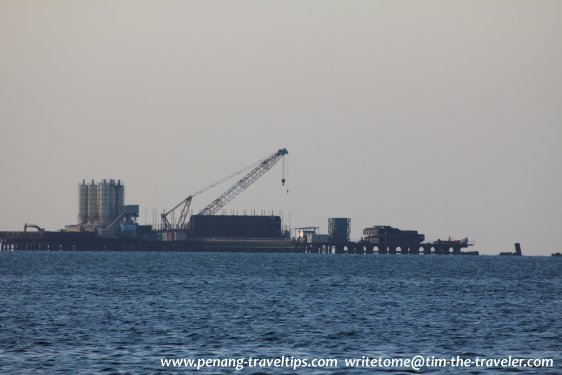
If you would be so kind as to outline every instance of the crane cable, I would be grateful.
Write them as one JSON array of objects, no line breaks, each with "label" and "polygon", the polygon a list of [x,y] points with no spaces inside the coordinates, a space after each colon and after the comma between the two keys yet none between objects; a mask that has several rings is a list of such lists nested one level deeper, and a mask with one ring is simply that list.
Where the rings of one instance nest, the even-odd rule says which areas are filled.
[{"label": "crane cable", "polygon": [[[288,176],[288,160],[285,159],[285,156],[283,156],[282,175],[282,180],[281,178],[282,186],[285,186]],[[288,186],[286,192],[289,193]]]},{"label": "crane cable", "polygon": [[247,166],[242,169],[235,172],[196,192],[196,193],[190,195],[184,199],[171,209],[164,213],[163,215],[166,216],[173,212],[188,200],[212,188],[217,186],[230,179],[237,175],[239,175],[244,172],[257,165],[267,159],[269,158],[267,157],[259,160]]},{"label": "crane cable", "polygon": [[221,184],[226,181],[229,180],[237,175],[239,175],[257,165],[261,163],[265,160],[269,158],[270,157],[266,157],[259,160],[247,166],[242,169],[235,172],[231,174],[202,189],[191,195],[193,197]]}]

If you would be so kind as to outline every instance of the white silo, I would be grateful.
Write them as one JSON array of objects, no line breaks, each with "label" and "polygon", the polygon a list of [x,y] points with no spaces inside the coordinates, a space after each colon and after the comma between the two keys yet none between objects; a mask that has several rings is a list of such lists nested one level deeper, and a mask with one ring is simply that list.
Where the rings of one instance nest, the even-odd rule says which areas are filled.
[{"label": "white silo", "polygon": [[122,185],[120,180],[119,179],[116,185],[115,184],[116,194],[115,192],[116,200],[116,215],[118,215],[123,211],[124,207],[124,193],[125,188],[123,183]]},{"label": "white silo", "polygon": [[112,178],[109,181],[110,190],[109,199],[110,210],[109,208],[109,213],[111,220],[116,216],[116,197],[115,182]]},{"label": "white silo", "polygon": [[90,185],[88,185],[88,222],[92,224],[97,224],[99,220],[98,203],[98,185],[92,180]]},{"label": "white silo", "polygon": [[78,216],[78,221],[79,225],[85,225],[88,221],[88,187],[84,180],[79,186],[79,192],[78,203],[79,207]]},{"label": "white silo", "polygon": [[105,226],[109,224],[112,216],[111,207],[111,186],[106,180],[102,180],[102,182],[98,186],[98,205],[99,221],[100,225]]}]

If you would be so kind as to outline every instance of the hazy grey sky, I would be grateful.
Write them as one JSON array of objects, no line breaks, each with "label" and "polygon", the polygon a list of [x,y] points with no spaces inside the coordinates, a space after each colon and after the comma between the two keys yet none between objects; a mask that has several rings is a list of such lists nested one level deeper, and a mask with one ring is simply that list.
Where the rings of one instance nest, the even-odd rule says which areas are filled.
[{"label": "hazy grey sky", "polygon": [[[281,186],[278,166],[230,204],[227,209],[290,210],[293,226],[318,225],[326,232],[328,217],[352,217],[352,236],[357,239],[366,225],[389,225],[422,231],[428,239],[469,236],[483,254],[511,250],[518,240],[527,254],[549,254],[562,248],[562,1],[69,1],[0,0],[0,230],[21,230],[26,221],[54,230],[77,221],[77,184],[83,179],[120,178],[126,185],[126,203],[141,205],[141,211],[171,207],[187,195],[284,146],[289,150],[288,195]],[[228,184],[197,197],[192,206],[200,209],[227,188]]]}]

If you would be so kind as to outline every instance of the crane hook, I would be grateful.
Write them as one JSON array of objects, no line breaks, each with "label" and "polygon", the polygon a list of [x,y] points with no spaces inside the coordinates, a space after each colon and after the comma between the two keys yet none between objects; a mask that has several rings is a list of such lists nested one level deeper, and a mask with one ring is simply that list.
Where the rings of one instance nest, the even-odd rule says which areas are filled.
[{"label": "crane hook", "polygon": [[282,181],[282,186],[285,186],[286,178],[285,180],[286,170],[285,162],[285,158],[283,155],[282,166],[282,176],[281,183]]}]

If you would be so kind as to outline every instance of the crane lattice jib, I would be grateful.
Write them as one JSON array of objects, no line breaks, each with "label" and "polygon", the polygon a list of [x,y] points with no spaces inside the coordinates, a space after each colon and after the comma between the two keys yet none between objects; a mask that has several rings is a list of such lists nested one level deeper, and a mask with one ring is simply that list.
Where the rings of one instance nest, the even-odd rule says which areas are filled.
[{"label": "crane lattice jib", "polygon": [[284,148],[277,151],[276,153],[265,159],[257,166],[220,196],[208,205],[201,211],[200,210],[199,215],[211,215],[216,213],[243,191],[267,172],[283,157],[288,154],[287,148]]}]

